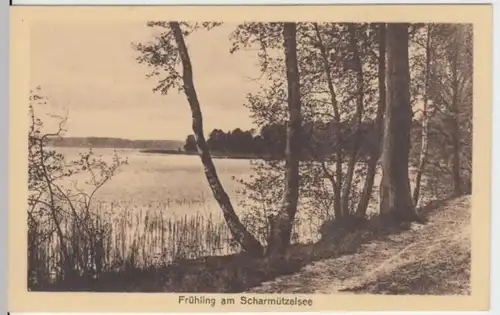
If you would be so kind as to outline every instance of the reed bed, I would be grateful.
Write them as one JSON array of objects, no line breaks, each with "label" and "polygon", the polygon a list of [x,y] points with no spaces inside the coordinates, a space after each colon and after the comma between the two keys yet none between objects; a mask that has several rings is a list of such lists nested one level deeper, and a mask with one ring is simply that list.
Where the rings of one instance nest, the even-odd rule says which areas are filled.
[{"label": "reed bed", "polygon": [[87,276],[94,279],[104,272],[116,272],[166,266],[180,260],[229,254],[239,251],[238,247],[231,241],[231,234],[221,215],[199,213],[179,216],[169,214],[163,209],[151,207],[144,209],[124,208],[116,209],[112,207],[108,208],[99,207],[91,213],[77,215],[61,211],[58,217],[64,238],[64,244],[61,243],[54,220],[49,220],[30,226],[28,233],[28,255],[29,287],[35,288],[41,284],[61,282],[70,272],[80,277]]}]

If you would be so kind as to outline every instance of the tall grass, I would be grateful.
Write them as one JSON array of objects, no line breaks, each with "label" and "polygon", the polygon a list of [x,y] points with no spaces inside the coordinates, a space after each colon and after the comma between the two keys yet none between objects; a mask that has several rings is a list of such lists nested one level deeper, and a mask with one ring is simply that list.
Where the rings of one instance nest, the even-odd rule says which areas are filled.
[{"label": "tall grass", "polygon": [[[83,215],[78,216],[62,211],[59,220],[66,240],[65,246],[70,258],[70,268],[76,276],[97,279],[102,272],[116,272],[137,269],[146,269],[153,266],[159,267],[168,265],[179,260],[229,254],[240,250],[231,240],[231,234],[221,215],[207,214],[194,214],[179,216],[166,215],[166,209],[151,207],[146,209],[118,208],[112,204],[105,208],[100,205],[84,218],[93,224],[81,224]],[[69,280],[68,273],[60,263],[64,255],[55,226],[51,220],[30,228],[28,232],[28,253],[29,287],[33,289],[51,283]]]}]

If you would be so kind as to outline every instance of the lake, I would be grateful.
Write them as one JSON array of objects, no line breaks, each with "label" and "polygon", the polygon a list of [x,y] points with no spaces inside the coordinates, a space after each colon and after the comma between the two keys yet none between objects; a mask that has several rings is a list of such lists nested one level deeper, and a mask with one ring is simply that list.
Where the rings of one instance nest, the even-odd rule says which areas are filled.
[{"label": "lake", "polygon": [[[131,149],[117,149],[116,151],[119,156],[128,160],[128,164],[121,166],[115,176],[99,190],[95,197],[100,203],[130,204],[137,208],[147,208],[160,205],[165,207],[165,215],[183,215],[197,212],[204,213],[220,213],[220,209],[213,196],[206,179],[199,156],[156,154],[144,153]],[[243,198],[236,192],[243,187],[235,179],[247,178],[252,172],[250,161],[241,159],[214,159],[214,163],[217,169],[219,177],[226,191],[231,198],[236,209],[238,198]],[[88,152],[85,148],[65,148],[55,148],[68,160],[78,159],[80,153]],[[102,160],[111,161],[114,149],[97,148],[92,151],[97,155],[102,155]],[[72,179],[78,181],[79,188],[84,186],[81,181],[89,179],[79,176]],[[65,182],[64,186],[71,187],[74,182]]]},{"label": "lake", "polygon": [[[116,149],[118,156],[128,159],[128,164],[121,166],[113,178],[102,187],[95,196],[95,201],[106,209],[110,208],[120,212],[125,211],[135,213],[139,212],[143,213],[152,210],[156,212],[161,211],[164,218],[178,219],[179,217],[200,215],[204,216],[213,215],[221,220],[221,210],[213,196],[206,179],[201,162],[198,156],[145,153],[131,149]],[[254,173],[249,160],[239,159],[214,159],[214,163],[221,181],[232,202],[236,212],[240,215],[246,210],[238,205],[245,196],[237,192],[244,187],[236,179],[246,179]],[[301,211],[300,202],[298,212],[302,241],[309,241],[318,238],[317,228],[320,223],[316,217],[313,221],[302,219],[302,215],[307,216],[306,212]],[[78,159],[80,153],[88,152],[85,148],[66,148],[55,148],[60,153],[64,154],[67,160],[73,160]],[[377,211],[378,203],[378,187],[380,176],[380,171],[375,180],[372,201],[369,206],[368,213],[373,213]],[[86,187],[82,183],[90,177],[75,176],[62,184],[66,187]],[[92,151],[106,161],[111,161],[114,149],[97,148]],[[363,179],[358,185],[364,185]],[[84,188],[87,192],[89,187]]]}]

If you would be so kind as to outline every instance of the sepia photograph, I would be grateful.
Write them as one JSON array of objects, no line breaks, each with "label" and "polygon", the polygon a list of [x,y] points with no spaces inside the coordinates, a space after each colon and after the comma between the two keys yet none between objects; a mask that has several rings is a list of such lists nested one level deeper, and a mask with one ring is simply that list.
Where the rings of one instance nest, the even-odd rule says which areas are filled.
[{"label": "sepia photograph", "polygon": [[476,82],[477,28],[473,22],[378,19],[359,21],[308,17],[307,21],[279,16],[275,19],[223,18],[223,13],[201,19],[172,14],[130,19],[95,18],[63,19],[33,18],[26,24],[26,86],[15,107],[23,115],[17,163],[23,164],[24,200],[19,201],[24,223],[16,227],[25,239],[23,272],[23,290],[32,293],[170,293],[183,294],[173,300],[179,305],[200,304],[208,307],[227,303],[204,293],[245,294],[237,298],[239,305],[277,307],[281,305],[312,306],[314,294],[350,296],[471,296],[473,245],[472,213],[487,219],[490,211],[487,199],[481,207],[473,206],[474,193],[481,191],[489,197],[489,177],[476,181],[477,164],[488,152],[477,152],[476,136],[491,137],[474,118],[480,105],[488,118],[489,103],[478,104],[476,94],[490,83]]}]

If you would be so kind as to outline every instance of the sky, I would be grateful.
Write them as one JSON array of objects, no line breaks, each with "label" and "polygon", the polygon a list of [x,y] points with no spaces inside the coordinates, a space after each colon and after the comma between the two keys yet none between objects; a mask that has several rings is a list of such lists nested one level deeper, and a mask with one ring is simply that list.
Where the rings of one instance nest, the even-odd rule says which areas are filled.
[{"label": "sky", "polygon": [[[174,90],[167,95],[152,92],[159,78],[146,79],[149,68],[134,59],[139,55],[132,47],[133,42],[146,42],[153,39],[156,30],[146,27],[145,23],[129,22],[64,22],[38,21],[31,30],[30,84],[32,88],[40,85],[42,92],[49,100],[39,112],[67,116],[66,136],[97,136],[133,139],[161,139],[184,140],[191,132],[191,114],[185,95]],[[248,79],[259,77],[256,51],[241,51],[229,54],[230,42],[228,37],[235,26],[226,24],[209,32],[199,31],[186,39],[193,66],[195,84],[203,114],[205,134],[216,128],[228,130],[238,127],[244,129],[255,128],[244,105],[246,93],[258,91],[258,83]],[[57,127],[55,119],[46,119],[46,128]]]}]

